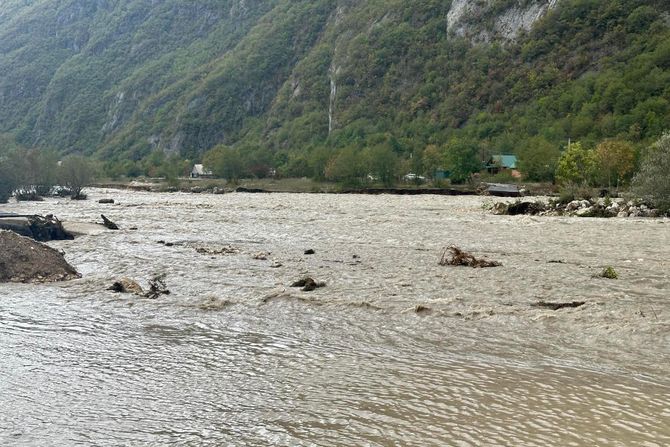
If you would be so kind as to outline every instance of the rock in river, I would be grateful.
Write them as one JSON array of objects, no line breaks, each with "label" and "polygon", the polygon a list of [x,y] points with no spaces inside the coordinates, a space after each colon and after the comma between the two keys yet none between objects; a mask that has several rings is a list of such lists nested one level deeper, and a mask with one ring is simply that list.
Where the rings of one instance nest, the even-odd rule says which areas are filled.
[{"label": "rock in river", "polygon": [[0,231],[0,283],[7,282],[30,283],[42,283],[71,280],[80,277],[76,270],[66,262],[62,254],[58,251],[46,245],[10,231]]}]

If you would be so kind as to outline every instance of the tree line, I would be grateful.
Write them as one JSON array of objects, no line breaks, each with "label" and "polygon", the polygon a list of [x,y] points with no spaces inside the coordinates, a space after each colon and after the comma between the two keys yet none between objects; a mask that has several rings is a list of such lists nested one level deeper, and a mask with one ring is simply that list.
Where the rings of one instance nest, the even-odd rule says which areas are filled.
[{"label": "tree line", "polygon": [[95,163],[82,155],[70,155],[61,159],[54,151],[31,149],[15,149],[4,156],[0,156],[0,203],[6,203],[13,195],[18,201],[25,200],[39,200],[45,196],[57,194],[63,196],[68,196],[74,199],[82,199],[86,197],[82,192],[83,188],[89,184],[95,175]]}]

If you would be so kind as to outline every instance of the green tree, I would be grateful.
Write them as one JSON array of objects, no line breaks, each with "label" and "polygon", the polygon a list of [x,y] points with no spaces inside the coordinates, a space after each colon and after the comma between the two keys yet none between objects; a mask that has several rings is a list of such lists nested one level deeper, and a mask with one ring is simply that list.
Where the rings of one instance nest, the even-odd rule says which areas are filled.
[{"label": "green tree", "polygon": [[237,181],[243,175],[243,161],[239,151],[235,148],[219,145],[207,152],[203,158],[203,163],[207,169],[211,170],[215,176],[227,179],[229,181]]},{"label": "green tree", "polygon": [[176,154],[168,157],[163,160],[160,166],[158,166],[157,175],[163,177],[168,184],[175,187],[179,185],[179,178],[188,175],[188,171],[190,167],[190,163],[187,161],[182,159]]},{"label": "green tree", "polygon": [[635,176],[633,180],[633,191],[639,196],[665,212],[670,212],[670,174],[670,132],[666,132],[663,136],[644,152],[642,158],[639,171]]},{"label": "green tree", "polygon": [[429,177],[434,179],[435,174],[438,169],[442,169],[444,164],[444,155],[436,145],[432,144],[426,147],[424,151],[422,160],[423,164],[423,173]]},{"label": "green tree", "polygon": [[600,143],[596,148],[595,153],[596,168],[602,182],[611,188],[614,180],[617,187],[633,173],[635,166],[635,150],[631,144],[625,141],[615,140],[608,140]]},{"label": "green tree", "polygon": [[338,181],[350,186],[359,185],[367,174],[367,168],[361,159],[359,152],[353,147],[348,147],[341,150],[330,159],[325,170],[325,175],[328,180]]},{"label": "green tree", "polygon": [[595,162],[594,151],[583,148],[580,142],[576,142],[569,145],[563,153],[558,161],[556,172],[556,180],[562,184],[569,184],[583,186],[588,185],[593,177]]},{"label": "green tree", "polygon": [[463,182],[469,180],[472,174],[481,171],[482,163],[478,156],[479,152],[479,147],[474,142],[462,139],[454,139],[447,145],[445,157],[445,163],[446,167],[451,173],[451,179],[455,182]]},{"label": "green tree", "polygon": [[366,149],[363,154],[363,160],[370,173],[377,177],[386,186],[391,186],[395,183],[395,179],[397,175],[399,165],[397,156],[389,146],[385,144],[381,144]]},{"label": "green tree", "polygon": [[519,160],[519,169],[525,179],[532,181],[553,181],[557,166],[558,160],[561,155],[560,148],[556,145],[551,143],[546,139],[542,137],[533,137],[522,144],[518,152]]}]

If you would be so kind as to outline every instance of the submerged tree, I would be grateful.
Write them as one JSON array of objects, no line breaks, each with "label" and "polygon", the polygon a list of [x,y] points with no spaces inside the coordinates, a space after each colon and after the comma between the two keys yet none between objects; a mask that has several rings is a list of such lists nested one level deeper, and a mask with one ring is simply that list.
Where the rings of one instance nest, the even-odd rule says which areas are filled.
[{"label": "submerged tree", "polygon": [[71,194],[71,199],[81,199],[85,197],[82,193],[83,188],[89,185],[94,176],[92,163],[84,157],[79,155],[71,155],[63,160],[59,169],[59,176],[61,183],[69,189]]},{"label": "submerged tree", "polygon": [[663,136],[644,153],[639,170],[633,181],[633,191],[642,198],[648,201],[658,208],[662,211],[666,212],[670,211],[670,175],[667,174],[670,172],[670,132],[666,132]]}]

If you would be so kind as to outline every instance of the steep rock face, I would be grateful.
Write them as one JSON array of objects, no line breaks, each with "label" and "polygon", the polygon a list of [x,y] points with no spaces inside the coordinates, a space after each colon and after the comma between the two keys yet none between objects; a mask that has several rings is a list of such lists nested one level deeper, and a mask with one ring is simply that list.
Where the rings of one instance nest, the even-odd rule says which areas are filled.
[{"label": "steep rock face", "polygon": [[559,0],[520,0],[504,3],[502,8],[499,0],[453,0],[447,19],[448,30],[458,36],[470,38],[475,41],[489,41],[496,38],[500,38],[508,40],[514,39],[523,31],[529,31],[536,22],[558,4]]},{"label": "steep rock face", "polygon": [[[93,0],[4,0],[0,15],[0,136],[9,133],[25,145],[52,147],[61,151],[93,153],[114,161],[140,160],[157,150],[195,160],[214,145],[227,144],[245,151],[267,151],[259,162],[297,165],[296,175],[305,175],[308,169],[323,168],[327,153],[307,161],[306,152],[349,146],[359,148],[387,143],[406,157],[431,145],[442,146],[459,135],[493,148],[498,143],[511,150],[521,145],[512,138],[541,136],[557,148],[568,138],[595,140],[622,136],[633,141],[649,140],[670,117],[667,89],[668,2],[660,0],[620,0],[614,3],[582,0],[406,0],[368,1],[340,0]],[[638,69],[628,77],[622,72],[635,65]]]}]

